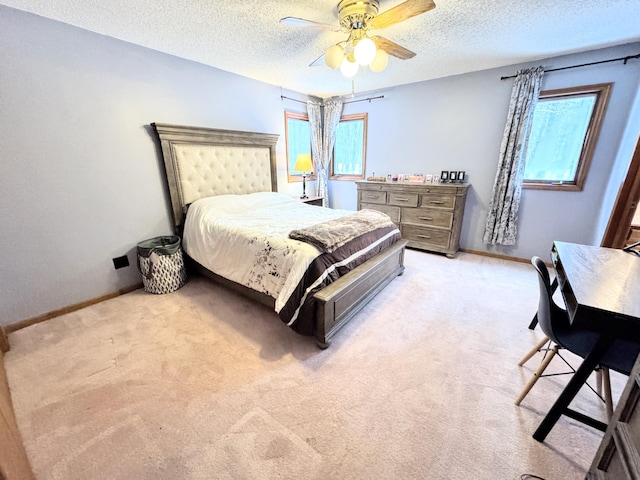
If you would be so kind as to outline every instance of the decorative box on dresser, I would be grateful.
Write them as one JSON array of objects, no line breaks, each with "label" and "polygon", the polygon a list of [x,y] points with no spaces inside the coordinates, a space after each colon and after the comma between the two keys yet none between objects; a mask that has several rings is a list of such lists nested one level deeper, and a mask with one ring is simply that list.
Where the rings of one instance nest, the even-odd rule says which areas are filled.
[{"label": "decorative box on dresser", "polygon": [[365,181],[357,181],[358,198],[357,209],[373,209],[386,213],[400,228],[403,238],[408,241],[408,247],[446,254],[448,258],[453,258],[459,249],[459,241],[468,184],[420,184]]}]

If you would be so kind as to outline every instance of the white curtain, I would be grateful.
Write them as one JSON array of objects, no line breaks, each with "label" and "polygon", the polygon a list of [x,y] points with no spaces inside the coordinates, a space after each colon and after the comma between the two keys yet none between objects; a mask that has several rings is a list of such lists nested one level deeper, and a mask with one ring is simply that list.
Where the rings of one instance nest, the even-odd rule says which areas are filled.
[{"label": "white curtain", "polygon": [[[314,161],[316,173],[318,181],[317,196],[321,196],[319,187],[320,179],[320,169],[318,161],[322,156],[322,146],[323,142],[322,125],[322,105],[312,101],[307,101],[307,110],[310,127],[311,144],[312,156]],[[324,204],[324,198],[323,200],[323,206]]]},{"label": "white curtain", "polygon": [[539,67],[518,71],[512,90],[510,105],[500,151],[500,156],[494,183],[493,197],[490,203],[483,240],[485,244],[498,245],[515,245],[517,236],[517,226],[518,214],[525,163],[524,159],[534,111],[539,95],[544,71],[544,67]]},{"label": "white curtain", "polygon": [[328,172],[329,160],[335,144],[336,133],[342,111],[343,102],[339,99],[335,100],[330,100],[322,106],[312,101],[307,101],[307,110],[309,119],[311,134],[311,143],[312,151],[317,177],[317,196],[322,197],[323,201],[323,206],[329,207],[328,189]]}]

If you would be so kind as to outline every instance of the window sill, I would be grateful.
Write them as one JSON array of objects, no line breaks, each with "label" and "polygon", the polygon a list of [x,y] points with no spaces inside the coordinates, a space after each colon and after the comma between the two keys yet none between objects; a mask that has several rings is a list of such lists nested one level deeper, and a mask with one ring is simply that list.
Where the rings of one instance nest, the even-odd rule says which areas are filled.
[{"label": "window sill", "polygon": [[364,176],[360,175],[331,175],[330,177],[329,175],[329,180],[345,181],[349,181],[364,180]]},{"label": "window sill", "polygon": [[539,190],[569,191],[582,191],[582,186],[574,183],[552,182],[523,182],[522,189]]}]

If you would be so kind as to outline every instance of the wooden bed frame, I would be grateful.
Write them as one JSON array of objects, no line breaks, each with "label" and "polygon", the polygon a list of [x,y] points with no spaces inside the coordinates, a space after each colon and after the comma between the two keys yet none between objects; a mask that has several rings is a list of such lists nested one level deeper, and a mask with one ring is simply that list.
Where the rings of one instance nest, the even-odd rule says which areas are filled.
[{"label": "wooden bed frame", "polygon": [[[264,191],[277,191],[275,146],[279,135],[152,123],[160,140],[170,197],[173,221],[176,234],[181,235],[184,220],[189,204],[200,198],[225,194],[245,194]],[[407,241],[401,240],[315,294],[316,306],[315,338],[320,348],[327,348],[333,336],[380,291],[397,276],[404,272],[404,252]],[[215,274],[191,259],[187,259],[189,265],[202,274],[274,309],[275,302],[273,298]]]}]

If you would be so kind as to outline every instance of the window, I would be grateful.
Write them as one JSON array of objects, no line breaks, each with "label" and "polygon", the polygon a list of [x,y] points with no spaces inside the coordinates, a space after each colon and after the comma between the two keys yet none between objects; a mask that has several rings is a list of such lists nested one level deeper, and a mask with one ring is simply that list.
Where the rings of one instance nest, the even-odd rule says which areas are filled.
[{"label": "window", "polygon": [[[329,178],[333,180],[351,180],[364,179],[365,171],[366,149],[367,113],[342,116],[336,132],[336,140],[333,153],[329,167]],[[311,153],[311,139],[308,115],[304,114],[285,111],[285,126],[287,157],[287,173],[289,182],[302,181],[302,172],[296,172],[294,168],[297,157],[300,153]],[[315,172],[307,178],[316,179]]]},{"label": "window", "polygon": [[330,178],[334,180],[353,180],[364,179],[365,175],[366,151],[367,113],[342,116],[337,129],[335,144],[329,172]]},{"label": "window", "polygon": [[526,162],[524,175],[523,188],[565,190],[581,191],[595,147],[612,85],[612,83],[540,92],[539,99],[534,111],[533,121],[525,155]]},{"label": "window", "polygon": [[[296,172],[294,168],[298,155],[302,153],[311,153],[311,141],[309,120],[308,115],[304,114],[285,111],[285,129],[287,156],[287,173],[289,182],[293,182],[302,181],[302,176],[303,172]],[[315,173],[307,177],[309,179],[315,179]]]}]

